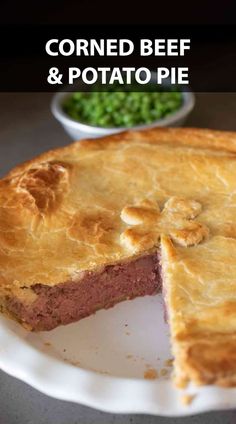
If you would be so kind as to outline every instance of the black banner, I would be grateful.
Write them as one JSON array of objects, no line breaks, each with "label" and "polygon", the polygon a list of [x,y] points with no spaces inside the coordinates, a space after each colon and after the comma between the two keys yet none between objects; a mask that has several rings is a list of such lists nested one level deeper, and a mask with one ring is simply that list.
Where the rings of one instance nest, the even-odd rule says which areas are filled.
[{"label": "black banner", "polygon": [[[0,29],[0,92],[44,92],[49,91],[53,92],[62,89],[62,84],[52,84],[48,83],[49,70],[53,67],[57,68],[63,76],[62,80],[64,84],[68,84],[68,68],[77,67],[82,71],[89,67],[97,68],[101,67],[118,68],[126,67],[145,68],[155,72],[160,67],[172,68],[187,67],[189,75],[189,85],[194,92],[236,92],[236,25],[197,25],[193,26],[183,25],[173,25],[169,26],[163,25],[115,25],[111,26],[87,25],[3,25]],[[69,56],[49,56],[45,50],[46,42],[51,39],[71,39],[74,43],[78,39],[106,39],[130,39],[134,44],[134,52],[128,56],[101,56],[97,53],[93,56],[77,56],[75,52]],[[140,56],[139,51],[140,39],[148,39],[152,40],[159,39],[191,39],[190,49],[182,56]],[[83,90],[91,90],[91,85],[84,85]],[[74,90],[73,84],[67,90]],[[145,85],[138,88],[145,91]],[[54,49],[58,47],[54,44]],[[190,88],[186,84],[186,89]]]}]

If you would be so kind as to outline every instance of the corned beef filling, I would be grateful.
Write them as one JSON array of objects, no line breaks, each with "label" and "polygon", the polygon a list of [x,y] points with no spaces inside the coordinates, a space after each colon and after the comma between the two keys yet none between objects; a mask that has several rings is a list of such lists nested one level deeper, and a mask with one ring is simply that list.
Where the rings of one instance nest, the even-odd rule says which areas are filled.
[{"label": "corned beef filling", "polygon": [[64,325],[81,319],[92,314],[98,310],[104,308],[108,308],[123,300],[131,299],[138,296],[151,295],[157,293],[161,288],[161,276],[159,258],[158,253],[153,253],[128,262],[106,266],[98,272],[84,272],[79,281],[75,282],[69,281],[52,287],[41,284],[37,284],[31,287],[38,296],[36,300],[30,305],[26,305],[16,298],[9,298],[7,301],[8,310],[20,321],[29,325],[32,329],[37,331],[50,330],[60,325]]}]

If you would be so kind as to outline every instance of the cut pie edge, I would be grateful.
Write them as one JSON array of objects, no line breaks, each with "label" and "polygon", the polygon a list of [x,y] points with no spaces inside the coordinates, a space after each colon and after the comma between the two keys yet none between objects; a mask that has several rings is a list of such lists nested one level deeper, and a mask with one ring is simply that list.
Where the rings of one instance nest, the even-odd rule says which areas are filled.
[{"label": "cut pie edge", "polygon": [[[216,383],[227,386],[236,385],[235,376],[235,365],[236,361],[234,355],[235,338],[234,333],[225,334],[202,332],[198,334],[186,334],[184,340],[182,336],[172,335],[173,352],[176,357],[176,381],[192,380],[200,384]],[[94,141],[84,141],[45,153],[30,161],[13,169],[1,183],[3,188],[7,178],[8,182],[20,173],[31,170],[33,165],[40,165],[45,161],[50,161],[59,160],[62,152],[66,154],[76,152],[80,149],[92,154],[94,150],[98,149],[105,150],[108,145],[112,147],[117,143],[139,141],[145,142],[153,145],[158,144],[180,145],[219,151],[230,153],[236,153],[236,137],[235,133],[224,132],[196,129],[156,129],[143,132],[132,132],[132,138],[130,132],[124,133]],[[163,263],[165,267],[165,241],[169,248],[169,253],[174,255],[174,250],[169,238],[167,237],[162,241]],[[61,183],[63,187],[66,182],[67,169],[61,172],[59,162],[56,162],[57,170],[61,177]],[[53,175],[56,174],[55,169],[55,163],[52,161],[53,171]],[[171,308],[168,308],[168,294],[167,296],[167,306],[171,316]],[[163,268],[163,276],[167,274]],[[25,181],[22,181],[24,189]],[[59,285],[57,280],[55,286]],[[142,254],[145,255],[144,248]],[[57,203],[57,197],[54,202]],[[172,326],[171,317],[170,324]]]},{"label": "cut pie edge", "polygon": [[[161,255],[162,277],[163,290],[170,328],[172,352],[174,357],[174,379],[175,383],[179,388],[183,387],[191,381],[198,385],[215,384],[224,387],[232,387],[236,385],[236,332],[223,333],[218,331],[216,326],[215,331],[195,331],[188,327],[181,310],[173,310],[171,306],[171,292],[173,285],[177,284],[173,279],[171,270],[178,258],[175,247],[168,236],[162,236],[161,241]],[[180,315],[181,325],[179,323],[178,317]]]},{"label": "cut pie edge", "polygon": [[61,325],[65,325],[79,321],[81,319],[91,315],[101,309],[107,309],[122,301],[132,299],[136,297],[155,294],[159,292],[161,288],[161,280],[159,260],[159,252],[155,249],[154,251],[145,253],[128,261],[119,262],[111,265],[106,265],[95,271],[89,271],[81,272],[77,280],[57,284],[54,286],[49,286],[42,284],[38,284],[24,289],[20,288],[13,293],[6,296],[3,305],[4,311],[12,318],[19,322],[27,329],[33,331],[49,331]]}]

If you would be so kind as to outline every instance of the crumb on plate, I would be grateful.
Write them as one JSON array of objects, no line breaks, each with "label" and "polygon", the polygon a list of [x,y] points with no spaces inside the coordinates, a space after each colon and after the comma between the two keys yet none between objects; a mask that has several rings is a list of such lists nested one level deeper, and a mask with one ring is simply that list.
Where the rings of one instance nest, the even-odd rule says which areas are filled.
[{"label": "crumb on plate", "polygon": [[190,405],[196,396],[196,394],[191,394],[193,395],[187,394],[183,395],[181,397],[181,403],[186,406]]},{"label": "crumb on plate", "polygon": [[151,368],[147,369],[144,373],[144,379],[153,380],[158,378],[158,374],[157,370],[153,368]]},{"label": "crumb on plate", "polygon": [[164,363],[165,366],[168,367],[172,367],[173,365],[173,360],[174,362],[173,358],[169,358],[171,359],[167,359]]},{"label": "crumb on plate", "polygon": [[75,361],[65,358],[64,357],[63,361],[77,367],[80,367],[81,365],[79,361]]},{"label": "crumb on plate", "polygon": [[166,376],[168,374],[168,370],[166,368],[162,368],[160,371],[160,376]]}]

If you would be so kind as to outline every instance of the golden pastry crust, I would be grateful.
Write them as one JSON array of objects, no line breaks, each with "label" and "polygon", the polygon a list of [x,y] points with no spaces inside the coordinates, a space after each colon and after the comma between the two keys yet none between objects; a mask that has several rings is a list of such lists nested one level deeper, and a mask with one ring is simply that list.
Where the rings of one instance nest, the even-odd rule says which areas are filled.
[{"label": "golden pastry crust", "polygon": [[31,304],[37,295],[30,288],[39,283],[52,286],[68,281],[79,281],[80,273],[86,270],[95,270],[105,265],[128,260],[159,248],[161,238],[164,283],[169,313],[173,348],[176,359],[176,373],[178,378],[193,380],[199,383],[217,383],[227,385],[236,385],[236,362],[234,350],[236,326],[236,133],[194,129],[168,129],[163,128],[140,132],[127,132],[98,140],[78,142],[46,153],[13,169],[0,183],[0,295],[3,308],[5,297],[13,295]]},{"label": "golden pastry crust", "polygon": [[133,206],[125,206],[121,212],[121,218],[124,222],[134,226],[125,230],[121,235],[121,242],[129,249],[134,252],[142,251],[159,245],[160,236],[164,234],[169,234],[172,239],[178,244],[185,246],[192,246],[198,244],[209,235],[209,230],[204,224],[192,220],[201,212],[201,207],[200,203],[190,199],[175,196],[169,198],[161,212],[158,204],[147,199],[143,200],[140,204]]},{"label": "golden pastry crust", "polygon": [[[78,142],[62,148],[48,152],[13,169],[0,183],[0,266],[1,270],[0,285],[2,289],[12,290],[17,287],[28,287],[39,282],[50,285],[54,285],[78,277],[78,272],[135,256],[138,252],[132,252],[122,241],[121,234],[127,229],[127,225],[120,217],[122,210],[126,207],[142,203],[148,200],[163,208],[166,201],[175,196],[186,197],[201,202],[203,194],[205,202],[206,181],[190,183],[192,166],[208,169],[211,165],[220,166],[223,161],[227,167],[234,158],[234,154],[226,151],[202,150],[201,146],[209,144],[218,149],[225,145],[236,151],[236,136],[215,132],[201,130],[159,129],[145,132],[129,132],[93,141]],[[179,180],[173,188],[173,177]],[[155,236],[148,248],[155,245]],[[191,193],[191,186],[196,187],[197,191]],[[153,237],[149,226],[148,237]],[[229,145],[224,142],[228,136]],[[181,168],[177,158],[182,162]],[[218,184],[224,183],[219,179]],[[211,177],[207,175],[208,182]]]},{"label": "golden pastry crust", "polygon": [[189,249],[185,249],[173,244],[167,236],[163,236],[161,243],[163,275],[165,291],[165,300],[167,304],[170,324],[173,353],[175,357],[175,380],[178,385],[191,380],[198,384],[217,384],[223,386],[236,386],[236,249],[236,239],[223,236],[210,237],[206,242]]}]

